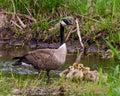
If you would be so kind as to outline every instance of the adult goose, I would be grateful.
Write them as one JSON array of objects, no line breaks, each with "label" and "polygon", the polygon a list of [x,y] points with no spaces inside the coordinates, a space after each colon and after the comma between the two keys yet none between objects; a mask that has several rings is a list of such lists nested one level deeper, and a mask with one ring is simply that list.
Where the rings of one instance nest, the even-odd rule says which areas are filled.
[{"label": "adult goose", "polygon": [[15,63],[14,62],[13,66],[22,65],[30,65],[32,66],[39,71],[42,70],[46,70],[47,72],[48,80],[49,82],[49,74],[50,70],[55,70],[63,65],[66,59],[67,50],[64,37],[64,26],[67,25],[72,25],[72,24],[69,20],[65,19],[62,19],[60,22],[60,37],[61,39],[60,44],[61,44],[59,48],[57,49],[39,49],[32,51],[31,51],[26,54],[22,56],[13,58],[13,59],[17,59]]}]

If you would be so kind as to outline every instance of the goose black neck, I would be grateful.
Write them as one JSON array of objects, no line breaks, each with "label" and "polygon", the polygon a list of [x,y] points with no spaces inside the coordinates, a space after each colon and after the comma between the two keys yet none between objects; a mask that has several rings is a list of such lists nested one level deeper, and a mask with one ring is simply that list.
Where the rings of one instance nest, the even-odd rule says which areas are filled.
[{"label": "goose black neck", "polygon": [[65,44],[64,32],[64,27],[61,23],[60,25],[60,37],[61,39],[60,44],[61,46],[64,42]]}]

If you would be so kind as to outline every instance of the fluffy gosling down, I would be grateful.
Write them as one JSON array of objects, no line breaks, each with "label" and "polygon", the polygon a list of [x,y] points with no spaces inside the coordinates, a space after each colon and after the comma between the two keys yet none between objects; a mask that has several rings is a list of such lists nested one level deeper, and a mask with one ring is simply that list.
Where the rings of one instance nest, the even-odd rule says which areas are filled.
[{"label": "fluffy gosling down", "polygon": [[69,68],[63,71],[59,74],[61,78],[64,74],[65,78],[79,79],[78,80],[82,81],[87,79],[88,80],[93,82],[97,82],[98,80],[98,74],[99,74],[97,70],[95,70],[91,71],[90,68],[91,67],[84,67],[84,65],[82,64],[75,63],[71,66],[69,66]]},{"label": "fluffy gosling down", "polygon": [[83,74],[81,66],[80,67],[79,64],[77,69],[73,68],[75,69],[71,71],[66,75],[66,78],[69,78],[77,80],[82,81],[83,77]]},{"label": "fluffy gosling down", "polygon": [[83,64],[80,64],[74,63],[73,66],[69,66],[68,69],[66,69],[59,74],[61,78],[64,74],[65,78],[79,79],[81,81],[83,78],[83,71],[82,73]]}]

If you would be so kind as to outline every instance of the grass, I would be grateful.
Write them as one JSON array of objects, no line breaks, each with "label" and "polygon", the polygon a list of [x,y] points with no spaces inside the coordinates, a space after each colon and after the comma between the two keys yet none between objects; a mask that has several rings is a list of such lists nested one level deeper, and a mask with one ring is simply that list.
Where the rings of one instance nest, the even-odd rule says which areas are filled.
[{"label": "grass", "polygon": [[[69,79],[65,80],[63,76],[63,78],[56,77],[56,76],[51,74],[52,78],[51,82],[52,82],[51,84],[47,84],[46,81],[46,76],[44,72],[41,73],[43,74],[40,74],[39,78],[34,75],[20,75],[11,73],[7,74],[0,72],[0,94],[3,95],[8,96],[6,95],[13,96],[13,90],[15,89],[19,89],[17,90],[22,91],[21,95],[27,95],[29,90],[31,90],[31,94],[30,92],[29,95],[32,94],[38,94],[38,89],[41,90],[47,94],[50,94],[48,95],[55,93],[59,95],[57,92],[63,92],[67,95],[66,96],[72,95],[81,96],[115,96],[119,96],[120,94],[120,67],[119,65],[115,67],[117,68],[111,69],[111,71],[107,73],[108,79],[105,83],[101,77],[104,72],[100,69],[99,72],[99,79],[98,83],[95,83],[87,81],[81,83],[73,82],[70,80]],[[48,91],[45,91],[46,90]]]}]

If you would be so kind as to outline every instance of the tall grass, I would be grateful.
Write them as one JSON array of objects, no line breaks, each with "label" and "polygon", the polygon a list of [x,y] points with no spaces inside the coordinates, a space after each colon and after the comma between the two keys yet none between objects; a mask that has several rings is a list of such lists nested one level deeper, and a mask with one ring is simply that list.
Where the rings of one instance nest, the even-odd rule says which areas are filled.
[{"label": "tall grass", "polygon": [[95,34],[92,39],[93,39],[94,42],[96,39],[96,34],[99,32],[103,33],[101,32],[107,31],[104,33],[108,34],[107,37],[107,39],[108,37],[111,43],[111,41],[118,42],[119,42],[119,39],[116,39],[116,37],[119,38],[119,26],[118,21],[120,21],[119,16],[120,18],[120,13],[119,14],[118,10],[120,11],[120,1],[118,0],[83,0],[85,1],[81,0],[70,0],[68,4],[68,6],[69,10],[76,14],[81,16],[82,18],[80,23],[81,27],[81,30],[82,34],[86,35]]},{"label": "tall grass", "polygon": [[[54,12],[63,2],[64,4],[64,0],[56,0],[58,1],[54,0],[28,0],[30,1],[26,0],[8,0],[10,1],[6,0],[1,0],[1,3],[0,4],[2,8],[6,8],[7,9],[8,7],[9,11],[14,11],[14,6],[16,10],[16,12],[23,12],[21,13],[27,14],[28,10],[32,13],[35,14],[33,13],[37,14],[43,12],[41,13]],[[10,5],[9,6],[9,7],[6,6]]]}]

